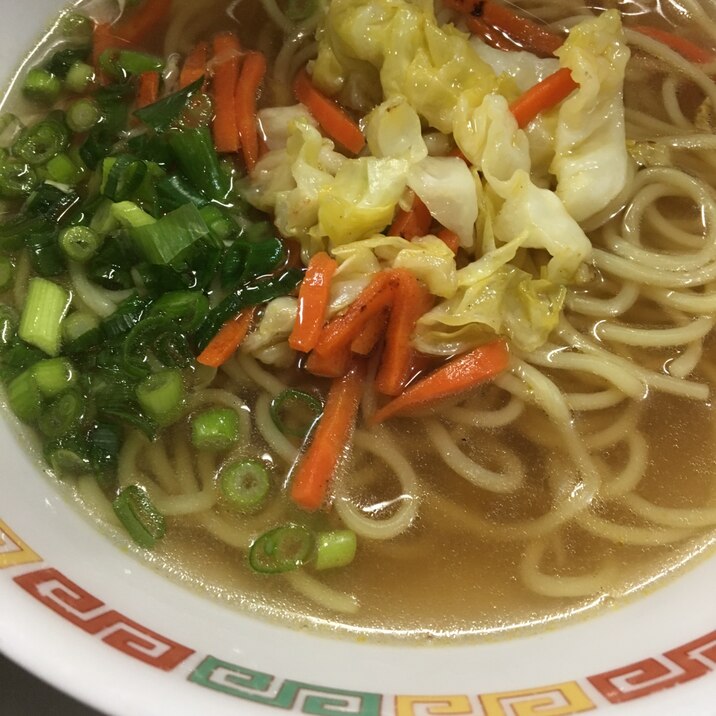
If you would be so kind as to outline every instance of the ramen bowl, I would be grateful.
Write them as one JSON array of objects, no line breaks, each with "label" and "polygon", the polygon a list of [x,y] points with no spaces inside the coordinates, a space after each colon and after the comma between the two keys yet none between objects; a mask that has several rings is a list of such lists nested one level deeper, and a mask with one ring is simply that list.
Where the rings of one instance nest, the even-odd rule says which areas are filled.
[{"label": "ramen bowl", "polygon": [[[547,715],[588,713],[661,714],[713,714],[716,697],[716,604],[716,564],[708,538],[686,568],[676,562],[660,584],[581,616],[578,612],[524,632],[517,623],[494,639],[438,643],[386,641],[369,630],[331,634],[331,623],[289,627],[244,613],[233,606],[170,579],[139,559],[125,538],[99,528],[70,498],[69,489],[49,474],[35,458],[35,441],[7,414],[0,435],[3,465],[0,471],[0,650],[42,679],[108,714],[278,713],[289,712],[325,716],[344,714],[413,716],[418,714]],[[6,22],[0,30],[2,67],[15,68],[26,49],[37,44],[43,29],[64,3],[46,0],[20,5],[1,0]],[[421,600],[432,601],[436,584],[427,582]]]}]

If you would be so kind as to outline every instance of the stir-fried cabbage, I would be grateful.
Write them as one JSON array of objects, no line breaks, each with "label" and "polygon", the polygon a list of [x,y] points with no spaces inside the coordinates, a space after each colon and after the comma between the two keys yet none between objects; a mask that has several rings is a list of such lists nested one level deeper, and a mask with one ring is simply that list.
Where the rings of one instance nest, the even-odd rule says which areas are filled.
[{"label": "stir-fried cabbage", "polygon": [[555,156],[550,169],[558,178],[557,193],[571,215],[578,221],[583,222],[598,213],[620,194],[629,179],[631,164],[626,145],[623,94],[623,79],[630,52],[624,39],[619,12],[612,10],[582,22],[573,28],[564,44],[557,52],[562,66],[570,68],[573,79],[579,84],[579,89],[563,103],[559,109],[555,141]]},{"label": "stir-fried cabbage", "polygon": [[471,45],[466,34],[449,25],[440,27],[435,20],[432,0],[331,0],[318,36],[318,55],[312,69],[314,83],[349,107],[367,111],[384,99],[403,96],[430,125],[444,132],[452,131],[452,115],[460,94],[469,88],[479,98],[500,89],[502,83]]},{"label": "stir-fried cabbage", "polygon": [[[252,173],[252,201],[261,208],[273,209],[280,233],[300,239],[306,256],[326,246],[340,263],[331,286],[329,317],[352,303],[377,271],[390,267],[407,267],[441,301],[419,321],[414,343],[421,351],[439,355],[452,355],[498,335],[507,335],[517,348],[530,352],[544,343],[558,322],[568,284],[574,282],[593,249],[580,224],[596,215],[618,196],[627,181],[631,164],[624,135],[623,78],[628,55],[617,12],[608,12],[575,25],[556,58],[541,59],[527,52],[501,52],[449,26],[438,26],[431,0],[331,0],[318,33],[319,54],[311,68],[314,83],[345,105],[363,111],[367,151],[355,159],[339,155],[300,105],[261,113],[262,129],[270,150]],[[512,100],[561,67],[568,67],[579,86],[563,103],[541,114],[522,130],[509,108]],[[399,207],[410,208],[414,195],[421,199],[436,222],[455,233],[471,261],[459,269],[448,245],[431,235],[410,240],[386,235]],[[470,164],[449,154],[453,140]]]},{"label": "stir-fried cabbage", "polygon": [[284,367],[290,365],[294,362],[294,355],[287,341],[294,325],[298,309],[297,299],[287,296],[274,299],[267,304],[259,324],[242,342],[241,350],[252,355],[263,363]]}]

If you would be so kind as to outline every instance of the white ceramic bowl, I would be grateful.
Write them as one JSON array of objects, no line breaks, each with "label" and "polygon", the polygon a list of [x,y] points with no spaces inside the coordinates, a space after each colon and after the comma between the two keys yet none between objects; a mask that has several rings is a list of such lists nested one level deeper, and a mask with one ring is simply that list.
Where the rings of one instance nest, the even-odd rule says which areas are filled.
[{"label": "white ceramic bowl", "polygon": [[[105,712],[115,714],[269,714],[277,709],[316,716],[454,714],[553,716],[594,711],[621,714],[681,714],[712,716],[716,713],[716,558],[705,559],[653,593],[599,616],[530,636],[473,646],[403,647],[375,645],[288,629],[251,618],[187,590],[157,574],[102,535],[57,489],[19,445],[11,428],[2,425],[0,437],[0,650],[46,681]],[[0,1],[0,64],[5,79],[62,5],[61,0]]]}]

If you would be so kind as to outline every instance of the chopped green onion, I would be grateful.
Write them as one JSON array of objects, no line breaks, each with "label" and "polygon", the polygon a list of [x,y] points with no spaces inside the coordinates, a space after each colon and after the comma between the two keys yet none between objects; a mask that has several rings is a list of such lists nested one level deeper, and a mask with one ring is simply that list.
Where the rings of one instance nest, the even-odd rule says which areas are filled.
[{"label": "chopped green onion", "polygon": [[54,398],[62,393],[77,382],[77,374],[70,361],[63,357],[44,359],[36,363],[32,368],[34,378],[41,393],[44,398]]},{"label": "chopped green onion", "polygon": [[61,340],[61,322],[68,309],[70,301],[70,293],[57,284],[40,277],[30,279],[26,300],[22,312],[18,334],[23,341],[40,349],[50,356],[55,356],[59,353]]},{"label": "chopped green onion", "polygon": [[49,405],[43,408],[42,412],[37,421],[40,431],[50,439],[55,439],[63,437],[75,429],[82,420],[86,407],[86,401],[83,395],[77,390],[68,390],[61,394]]},{"label": "chopped green onion", "polygon": [[14,278],[14,267],[12,261],[7,256],[0,254],[0,291],[5,291],[12,285]]},{"label": "chopped green onion", "polygon": [[65,87],[70,91],[77,94],[81,94],[87,91],[95,80],[95,75],[94,68],[85,62],[77,61],[69,69],[64,79]]},{"label": "chopped green onion", "polygon": [[355,556],[357,545],[356,533],[351,530],[337,530],[318,533],[316,537],[316,554],[314,566],[317,570],[331,569],[345,566],[351,563]]},{"label": "chopped green onion", "polygon": [[83,47],[66,47],[54,53],[44,65],[44,69],[62,81],[66,76],[71,66],[78,61],[86,61],[90,53],[90,48],[89,44]]},{"label": "chopped green onion", "polygon": [[68,227],[62,230],[59,237],[59,243],[60,247],[64,253],[69,259],[82,263],[86,262],[95,255],[101,244],[101,239],[99,235],[90,228],[80,225]]},{"label": "chopped green onion", "polygon": [[157,223],[156,219],[144,211],[134,203],[130,201],[122,201],[111,206],[111,215],[124,227],[128,229],[136,229]]},{"label": "chopped green onion", "polygon": [[103,162],[102,169],[102,181],[101,192],[115,202],[122,202],[128,199],[138,190],[147,174],[148,167],[145,162],[130,155],[124,154],[117,157],[106,158]]},{"label": "chopped green onion", "polygon": [[178,326],[184,331],[192,332],[202,324],[209,312],[209,299],[200,291],[172,291],[162,294],[152,305],[148,315],[162,315],[177,322]]},{"label": "chopped green onion", "polygon": [[[159,200],[164,211],[170,211],[178,208],[188,203],[192,203],[198,207],[203,207],[207,204],[208,200],[187,183],[183,178],[176,175],[171,175],[163,178],[156,184],[156,188]],[[204,213],[200,208],[203,218],[206,220]]]},{"label": "chopped green onion", "polygon": [[36,382],[32,371],[29,369],[23,372],[12,380],[7,387],[7,395],[9,407],[18,418],[24,422],[29,423],[35,423],[42,413],[42,396]]},{"label": "chopped green onion", "polygon": [[68,443],[64,440],[59,441],[52,441],[44,448],[44,454],[47,461],[52,469],[58,477],[71,476],[76,476],[88,473],[90,470],[90,462],[84,453],[83,446],[76,442]]},{"label": "chopped green onion", "polygon": [[16,311],[9,306],[0,304],[0,352],[5,351],[10,345],[16,336],[18,325],[18,317]]},{"label": "chopped green onion", "polygon": [[207,225],[212,236],[218,243],[219,246],[236,234],[237,230],[236,224],[229,215],[225,213],[215,205],[210,204],[201,207],[199,210],[202,217]]},{"label": "chopped green onion", "polygon": [[219,476],[219,487],[226,502],[231,508],[244,513],[258,512],[264,505],[270,489],[270,479],[265,466],[260,460],[250,459],[250,460],[230,462],[222,467]]},{"label": "chopped green onion", "polygon": [[68,144],[68,132],[63,123],[53,118],[48,118],[23,130],[18,137],[12,147],[12,153],[19,159],[32,166],[45,165],[52,157],[65,150]]},{"label": "chopped green onion", "polygon": [[107,337],[111,339],[115,338],[129,332],[141,319],[146,308],[146,302],[141,298],[135,294],[130,296],[119,304],[114,312],[103,321],[103,329]]},{"label": "chopped green onion", "polygon": [[205,79],[201,77],[183,89],[165,97],[150,105],[134,112],[135,116],[143,123],[157,132],[162,132],[168,129],[172,123],[184,110],[188,102],[196,93],[201,91]]},{"label": "chopped green onion", "polygon": [[230,180],[222,170],[219,161],[210,132],[207,128],[201,127],[194,129],[174,130],[168,133],[170,146],[178,162],[185,177],[207,197],[220,201],[224,199],[230,190]]},{"label": "chopped green onion", "polygon": [[5,383],[9,382],[26,370],[45,357],[43,353],[37,349],[27,345],[19,340],[13,340],[5,349],[2,354],[2,358],[0,364],[0,378]]},{"label": "chopped green onion", "polygon": [[175,264],[183,259],[192,247],[207,236],[209,231],[198,210],[193,204],[188,204],[167,214],[152,224],[148,224],[133,227],[130,232],[139,253],[150,263],[162,265]]},{"label": "chopped green onion", "polygon": [[136,485],[131,485],[121,490],[119,494],[112,504],[115,513],[134,541],[142,547],[151,548],[163,537],[166,531],[166,525],[164,517],[153,504],[143,489]]},{"label": "chopped green onion", "polygon": [[156,56],[133,50],[118,50],[113,47],[102,52],[99,59],[100,68],[108,74],[116,78],[120,79],[129,75],[133,76],[152,71],[161,71],[164,67],[164,61]]},{"label": "chopped green onion", "polygon": [[175,369],[166,369],[145,378],[136,388],[137,399],[144,412],[161,426],[166,426],[171,424],[179,418],[184,403],[185,391],[181,373]]},{"label": "chopped green onion", "polygon": [[73,132],[82,133],[87,132],[99,122],[102,117],[101,111],[96,102],[88,98],[84,98],[76,101],[68,107],[66,114],[66,119],[67,125]]},{"label": "chopped green onion", "polygon": [[272,420],[276,426],[284,435],[305,438],[319,419],[323,411],[323,405],[316,397],[306,392],[290,388],[283,391],[272,400],[270,406],[270,413]]},{"label": "chopped green onion", "polygon": [[65,318],[62,323],[63,351],[70,355],[80,355],[100,344],[102,336],[99,319],[93,314],[76,311]]},{"label": "chopped green onion", "polygon": [[72,186],[80,182],[83,177],[84,173],[83,169],[74,162],[67,153],[63,152],[50,159],[46,166],[46,170],[49,177],[52,181],[62,184]]},{"label": "chopped green onion", "polygon": [[[127,226],[116,217],[121,214],[125,219],[127,210],[123,206],[124,202],[120,205],[116,205],[108,199],[102,197],[101,202],[95,211],[90,222],[90,228],[101,236],[104,237],[117,229],[120,225]],[[127,202],[133,207],[144,215],[144,212],[134,204]],[[147,215],[150,221],[154,221],[153,217]],[[115,210],[115,206],[121,207]]]},{"label": "chopped green onion", "polygon": [[38,178],[31,166],[24,161],[20,159],[12,157],[7,157],[0,161],[0,196],[4,198],[17,198],[29,195],[38,183]]},{"label": "chopped green onion", "polygon": [[36,102],[49,105],[53,104],[58,98],[62,88],[60,79],[48,71],[37,67],[30,70],[25,79],[22,89],[25,96],[29,99]]},{"label": "chopped green onion", "polygon": [[290,523],[271,530],[258,537],[250,547],[249,556],[249,563],[254,571],[262,573],[280,573],[295,570],[307,562],[313,554],[315,546],[314,536],[306,526]]},{"label": "chopped green onion", "polygon": [[106,486],[115,479],[119,460],[119,454],[122,443],[122,427],[114,423],[99,422],[95,424],[88,434],[89,447],[89,460],[95,476],[102,485]]},{"label": "chopped green onion", "polygon": [[88,17],[79,13],[69,11],[61,17],[59,24],[59,28],[64,36],[72,39],[91,40],[94,27],[93,21]]},{"label": "chopped green onion", "polygon": [[25,243],[30,252],[31,263],[35,271],[42,276],[57,276],[65,271],[65,262],[59,247],[56,226],[45,221],[34,227],[25,234]]},{"label": "chopped green onion", "polygon": [[201,412],[193,416],[191,420],[192,442],[196,449],[216,451],[226,450],[238,441],[240,436],[240,430],[239,417],[234,410],[226,408],[213,408]]}]

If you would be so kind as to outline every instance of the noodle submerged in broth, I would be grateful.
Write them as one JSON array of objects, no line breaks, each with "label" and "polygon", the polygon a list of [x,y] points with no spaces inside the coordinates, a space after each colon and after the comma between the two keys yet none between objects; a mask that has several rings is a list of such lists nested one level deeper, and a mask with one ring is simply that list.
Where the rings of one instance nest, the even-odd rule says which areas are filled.
[{"label": "noodle submerged in broth", "polygon": [[46,461],[105,529],[130,534],[148,561],[187,584],[261,615],[385,637],[498,635],[555,622],[611,604],[668,574],[711,547],[716,523],[716,453],[711,393],[716,383],[716,134],[716,6],[708,0],[674,3],[485,2],[396,0],[141,2],[126,5],[92,0],[65,14],[6,99],[0,177],[6,221],[0,230],[2,377],[11,410],[35,431]]}]

